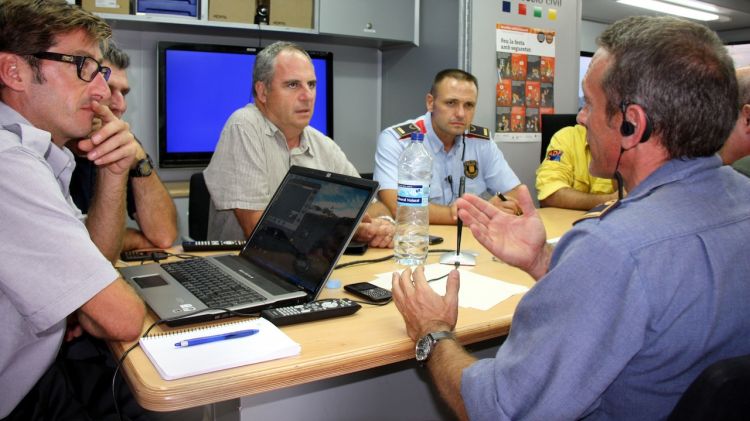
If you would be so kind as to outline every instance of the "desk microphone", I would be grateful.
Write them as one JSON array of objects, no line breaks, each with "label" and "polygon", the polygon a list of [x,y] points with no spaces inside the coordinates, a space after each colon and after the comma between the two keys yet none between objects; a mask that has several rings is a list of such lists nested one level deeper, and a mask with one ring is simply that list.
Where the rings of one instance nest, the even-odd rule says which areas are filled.
[{"label": "desk microphone", "polygon": [[[457,220],[457,246],[455,254],[450,252],[442,255],[440,259],[440,264],[453,264],[457,270],[460,265],[475,266],[476,262],[474,255],[469,253],[461,253],[461,244],[463,223],[460,217]],[[465,190],[465,176],[462,175],[460,179],[458,197],[462,197]]]},{"label": "desk microphone", "polygon": [[[456,255],[460,256],[462,233],[463,224],[461,218],[457,216],[457,242]],[[460,198],[464,194],[465,188],[465,176],[461,176],[460,180],[459,187],[458,197]],[[457,269],[460,265],[458,257],[455,263]]]}]

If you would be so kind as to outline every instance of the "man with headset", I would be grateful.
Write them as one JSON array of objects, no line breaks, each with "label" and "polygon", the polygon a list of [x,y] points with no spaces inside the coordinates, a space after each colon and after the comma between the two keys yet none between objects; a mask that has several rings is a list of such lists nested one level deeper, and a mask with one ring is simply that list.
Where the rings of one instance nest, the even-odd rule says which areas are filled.
[{"label": "man with headset", "polygon": [[398,163],[401,153],[409,144],[410,135],[415,132],[425,133],[424,145],[433,158],[432,180],[430,185],[429,212],[431,224],[456,224],[456,208],[454,202],[457,197],[461,178],[465,178],[465,191],[485,197],[498,206],[512,213],[520,212],[515,202],[506,200],[515,198],[517,188],[522,184],[503,157],[502,153],[492,140],[488,129],[471,124],[476,108],[478,92],[478,81],[473,75],[458,69],[446,69],[437,73],[426,99],[427,114],[385,129],[379,136],[375,160],[374,179],[380,183],[379,199],[395,214],[397,205],[397,185]]},{"label": "man with headset", "polygon": [[525,187],[518,193],[523,216],[507,215],[473,194],[457,200],[459,215],[477,239],[496,256],[539,280],[520,301],[512,319],[512,329],[494,358],[476,360],[452,338],[458,315],[459,272],[450,272],[444,298],[436,294],[427,283],[422,270],[393,275],[393,298],[405,321],[408,335],[417,342],[417,357],[425,362],[440,394],[462,419],[666,419],[687,387],[712,362],[750,353],[749,261],[746,250],[750,230],[750,184],[746,178],[723,164],[717,154],[737,119],[737,83],[732,60],[717,35],[703,25],[676,18],[639,16],[617,21],[600,35],[598,47],[583,81],[586,102],[577,119],[586,129],[592,156],[591,171],[594,176],[617,178],[629,194],[608,208],[582,218],[553,248],[546,244],[544,226]]}]

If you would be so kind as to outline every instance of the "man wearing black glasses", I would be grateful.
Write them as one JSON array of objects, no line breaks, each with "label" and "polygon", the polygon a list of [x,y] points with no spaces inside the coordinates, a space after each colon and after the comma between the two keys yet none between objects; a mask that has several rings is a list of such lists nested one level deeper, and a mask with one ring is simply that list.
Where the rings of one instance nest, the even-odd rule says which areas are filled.
[{"label": "man wearing black glasses", "polygon": [[[102,66],[99,42],[110,38],[111,30],[103,20],[61,0],[1,0],[0,5],[0,172],[0,255],[4,256],[0,269],[0,312],[6,331],[0,346],[0,419],[101,419],[105,412],[92,411],[90,405],[102,402],[81,397],[70,381],[66,364],[57,356],[63,342],[85,331],[96,337],[113,340],[134,340],[140,333],[145,312],[143,303],[109,263],[119,252],[124,224],[125,182],[135,154],[135,141],[126,124],[101,103],[111,96],[106,80],[111,70]],[[82,216],[69,197],[68,185],[74,165],[72,153],[63,147],[68,140],[82,138],[78,145],[99,168],[96,197],[84,226]],[[92,133],[93,117],[101,119],[102,127]]]}]

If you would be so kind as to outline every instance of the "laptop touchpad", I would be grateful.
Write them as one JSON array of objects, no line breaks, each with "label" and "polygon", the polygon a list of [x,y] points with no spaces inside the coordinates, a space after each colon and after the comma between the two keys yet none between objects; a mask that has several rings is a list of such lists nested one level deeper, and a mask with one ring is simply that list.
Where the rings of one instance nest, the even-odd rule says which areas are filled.
[{"label": "laptop touchpad", "polygon": [[166,285],[169,284],[159,275],[149,275],[145,276],[135,277],[133,279],[141,289],[151,288],[154,287]]}]

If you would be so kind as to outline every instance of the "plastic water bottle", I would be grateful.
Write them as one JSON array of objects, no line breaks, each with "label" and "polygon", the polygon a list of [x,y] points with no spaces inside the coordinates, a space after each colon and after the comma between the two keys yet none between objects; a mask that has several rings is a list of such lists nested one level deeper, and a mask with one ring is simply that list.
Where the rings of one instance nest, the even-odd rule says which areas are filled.
[{"label": "plastic water bottle", "polygon": [[394,253],[396,259],[399,264],[411,266],[423,264],[427,256],[429,241],[429,223],[428,204],[432,171],[432,158],[423,144],[425,134],[412,132],[410,144],[402,153],[399,159],[398,172],[398,199]]}]

